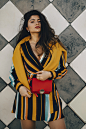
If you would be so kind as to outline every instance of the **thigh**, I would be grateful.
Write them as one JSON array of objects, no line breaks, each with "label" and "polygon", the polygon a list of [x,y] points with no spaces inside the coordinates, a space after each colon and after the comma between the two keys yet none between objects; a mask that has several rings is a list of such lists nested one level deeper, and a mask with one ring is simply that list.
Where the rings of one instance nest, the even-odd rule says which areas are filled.
[{"label": "thigh", "polygon": [[21,125],[22,129],[35,129],[36,127],[36,122],[31,120],[21,120]]},{"label": "thigh", "polygon": [[64,118],[60,119],[48,122],[48,123],[50,127],[50,129],[66,129]]}]

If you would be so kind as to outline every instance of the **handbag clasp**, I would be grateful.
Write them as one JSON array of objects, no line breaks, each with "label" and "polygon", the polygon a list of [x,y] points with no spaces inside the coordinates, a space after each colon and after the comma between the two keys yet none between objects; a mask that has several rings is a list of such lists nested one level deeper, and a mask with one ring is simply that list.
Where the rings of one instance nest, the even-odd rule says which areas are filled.
[{"label": "handbag clasp", "polygon": [[41,95],[42,94],[45,92],[44,89],[42,89],[39,91]]}]

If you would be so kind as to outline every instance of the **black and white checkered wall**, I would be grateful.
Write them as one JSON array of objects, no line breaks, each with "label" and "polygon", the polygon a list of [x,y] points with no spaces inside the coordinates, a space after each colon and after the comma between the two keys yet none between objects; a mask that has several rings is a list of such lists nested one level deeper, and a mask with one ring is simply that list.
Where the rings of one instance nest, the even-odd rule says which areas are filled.
[{"label": "black and white checkered wall", "polygon": [[[37,9],[43,13],[47,18],[51,26],[55,31],[64,45],[67,47],[68,57],[67,64],[68,72],[65,77],[59,80],[55,80],[57,87],[58,90],[62,100],[63,106],[63,112],[65,116],[66,128],[69,129],[86,129],[86,0],[0,0],[0,129],[21,129],[20,120],[16,119],[13,113],[11,113],[12,106],[16,91],[13,88],[10,84],[9,76],[9,72],[11,68],[13,51],[15,46],[19,28],[20,20],[23,16],[23,14],[32,9]],[[38,122],[37,120],[36,125],[36,129],[49,129],[49,128],[48,124],[43,121]]]}]

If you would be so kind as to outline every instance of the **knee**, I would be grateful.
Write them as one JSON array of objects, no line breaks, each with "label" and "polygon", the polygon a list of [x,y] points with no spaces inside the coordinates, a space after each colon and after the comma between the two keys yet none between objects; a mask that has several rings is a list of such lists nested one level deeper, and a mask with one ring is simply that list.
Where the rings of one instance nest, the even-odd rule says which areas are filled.
[{"label": "knee", "polygon": [[35,129],[36,125],[35,122],[34,122],[30,120],[21,120],[21,125],[22,129]]},{"label": "knee", "polygon": [[24,127],[23,125],[22,129],[36,129],[36,128],[32,126],[30,127],[26,126],[28,127]]}]

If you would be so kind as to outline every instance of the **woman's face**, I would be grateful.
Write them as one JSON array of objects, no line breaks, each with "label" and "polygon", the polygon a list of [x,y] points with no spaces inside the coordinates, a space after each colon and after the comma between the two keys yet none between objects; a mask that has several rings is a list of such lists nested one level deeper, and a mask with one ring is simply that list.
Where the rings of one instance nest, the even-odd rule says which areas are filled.
[{"label": "woman's face", "polygon": [[41,30],[41,24],[40,17],[37,15],[32,15],[28,21],[28,27],[25,28],[31,32],[29,33],[39,33]]}]

